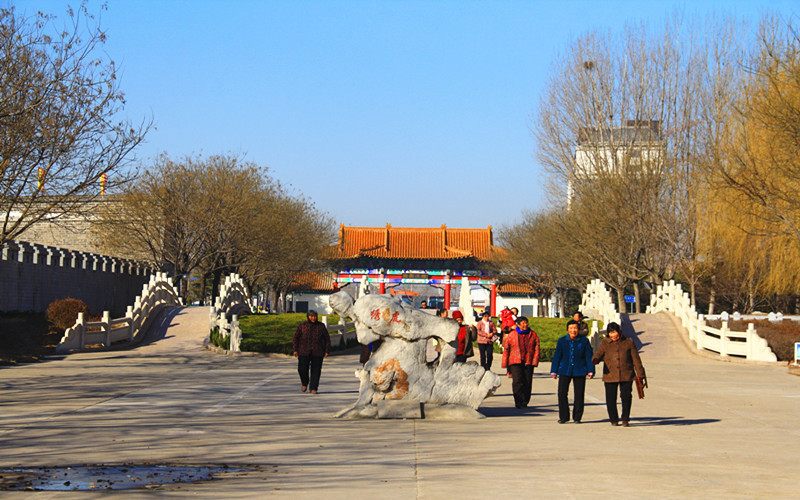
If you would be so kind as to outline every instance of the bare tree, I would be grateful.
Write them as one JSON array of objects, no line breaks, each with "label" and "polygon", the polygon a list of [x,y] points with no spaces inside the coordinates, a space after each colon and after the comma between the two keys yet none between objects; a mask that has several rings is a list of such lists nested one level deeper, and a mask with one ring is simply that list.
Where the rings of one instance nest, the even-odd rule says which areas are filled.
[{"label": "bare tree", "polygon": [[321,269],[324,252],[332,242],[333,224],[328,216],[317,211],[309,201],[300,196],[290,194],[279,182],[269,176],[266,168],[232,155],[192,156],[173,161],[165,154],[153,162],[136,183],[129,186],[115,210],[103,215],[104,224],[99,225],[105,243],[114,252],[138,257],[183,279],[195,273],[202,281],[200,294],[203,301],[210,284],[212,296],[218,289],[221,276],[228,272],[240,272],[252,285],[285,291],[299,272]]},{"label": "bare tree", "polygon": [[[709,80],[719,82],[728,66],[721,50],[724,44],[735,56],[739,46],[731,42],[737,27],[728,19],[699,22],[675,14],[660,30],[641,25],[629,25],[619,34],[590,33],[574,41],[553,64],[553,72],[531,129],[537,144],[537,156],[555,182],[568,189],[570,216],[562,218],[566,227],[584,228],[581,249],[597,276],[605,276],[621,296],[625,287],[646,278],[657,282],[673,276],[678,268],[692,275],[692,284],[701,278],[701,243],[698,225],[702,220],[696,189],[702,188],[697,164],[706,152],[708,129],[720,122],[707,122],[709,107],[716,103]],[[724,105],[715,118],[722,120]]]},{"label": "bare tree", "polygon": [[55,222],[60,216],[78,214],[99,195],[101,181],[111,191],[130,179],[129,167],[132,151],[143,139],[151,124],[134,125],[117,117],[124,104],[124,97],[118,86],[115,65],[102,51],[106,36],[83,5],[76,11],[70,9],[65,26],[58,26],[55,18],[41,13],[24,18],[14,8],[0,9],[0,244],[18,237],[33,224],[45,218]]}]

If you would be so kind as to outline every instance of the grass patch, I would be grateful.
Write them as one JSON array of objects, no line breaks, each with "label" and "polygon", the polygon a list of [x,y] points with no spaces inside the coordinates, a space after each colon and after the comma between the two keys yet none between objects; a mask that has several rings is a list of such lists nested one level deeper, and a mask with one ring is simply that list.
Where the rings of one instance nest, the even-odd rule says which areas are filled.
[{"label": "grass patch", "polygon": [[[548,362],[552,360],[558,339],[567,334],[566,325],[571,318],[549,318],[531,317],[529,320],[529,328],[536,332],[540,342],[540,362]],[[496,343],[493,350],[497,353],[501,353],[503,349]],[[591,330],[593,320],[587,317],[585,320]],[[599,328],[602,329],[603,325],[602,321],[597,320]]]},{"label": "grass patch", "polygon": [[[239,317],[239,323],[242,334],[241,350],[249,352],[277,353],[292,354],[292,340],[298,324],[307,320],[305,313],[287,313],[283,314],[251,315]],[[334,325],[338,323],[339,315],[327,315],[329,325]],[[349,346],[342,346],[341,350]],[[350,341],[349,345],[354,344]]]},{"label": "grass patch", "polygon": [[[254,315],[244,316],[239,319],[242,336],[241,350],[251,352],[277,353],[292,354],[292,339],[298,323],[306,320],[306,315],[302,313],[286,313],[284,314]],[[561,336],[566,335],[566,324],[570,318],[529,318],[529,326],[538,334],[540,341],[540,361],[550,361],[555,351],[556,343]],[[328,315],[328,325],[338,324],[339,317],[335,315]],[[499,345],[494,344],[495,352],[501,352]],[[591,320],[587,318],[587,323],[591,327]],[[356,344],[351,341],[347,348]],[[475,343],[475,352],[477,353],[477,343]]]},{"label": "grass patch", "polygon": [[[780,322],[771,322],[768,320],[754,320],[728,321],[728,328],[733,331],[740,332],[746,331],[749,323],[753,323],[757,334],[761,337],[765,339],[779,361],[794,361],[794,342],[800,342],[800,323],[789,319],[785,319]],[[713,328],[721,328],[722,320],[708,320],[707,325]]]}]

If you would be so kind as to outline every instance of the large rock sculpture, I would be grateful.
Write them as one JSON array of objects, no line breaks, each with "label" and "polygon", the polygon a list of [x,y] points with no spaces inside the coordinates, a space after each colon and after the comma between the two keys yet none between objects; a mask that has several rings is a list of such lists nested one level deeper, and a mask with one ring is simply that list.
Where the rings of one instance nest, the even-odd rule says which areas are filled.
[{"label": "large rock sculpture", "polygon": [[[363,368],[355,372],[360,381],[359,398],[353,407],[344,410],[336,416],[352,418],[370,418],[378,416],[378,407],[384,402],[398,400],[422,403],[424,407],[425,418],[482,418],[476,410],[484,399],[492,394],[501,384],[500,377],[473,362],[454,363],[457,344],[458,324],[454,320],[432,316],[408,306],[398,299],[385,295],[366,295],[355,301],[345,292],[338,292],[330,297],[330,305],[336,314],[354,319],[358,341],[364,345],[382,341]],[[426,352],[429,339],[437,339],[441,348],[441,355],[436,363],[427,363]]]}]

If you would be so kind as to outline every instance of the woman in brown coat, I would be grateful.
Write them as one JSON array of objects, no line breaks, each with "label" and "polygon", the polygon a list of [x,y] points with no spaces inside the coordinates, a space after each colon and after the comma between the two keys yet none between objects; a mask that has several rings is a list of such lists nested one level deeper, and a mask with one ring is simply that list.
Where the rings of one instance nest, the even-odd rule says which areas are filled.
[{"label": "woman in brown coat", "polygon": [[605,385],[606,405],[611,425],[618,426],[620,419],[617,410],[617,394],[618,388],[622,404],[622,413],[621,417],[622,425],[627,427],[629,423],[632,400],[632,385],[635,377],[645,378],[645,372],[637,350],[632,340],[623,336],[620,327],[617,323],[612,322],[607,325],[608,336],[604,338],[594,355],[592,359],[593,365],[604,361],[603,380]]}]

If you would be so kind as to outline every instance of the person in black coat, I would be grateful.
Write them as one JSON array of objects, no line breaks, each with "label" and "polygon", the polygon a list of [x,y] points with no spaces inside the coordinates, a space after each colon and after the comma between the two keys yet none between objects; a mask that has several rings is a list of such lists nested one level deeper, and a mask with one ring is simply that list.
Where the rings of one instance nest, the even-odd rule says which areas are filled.
[{"label": "person in black coat", "polygon": [[330,336],[325,325],[317,321],[318,315],[313,309],[307,312],[307,320],[298,324],[293,340],[293,355],[298,358],[298,370],[301,381],[301,391],[305,392],[310,386],[310,393],[317,394],[323,359],[328,356],[331,346]]}]

